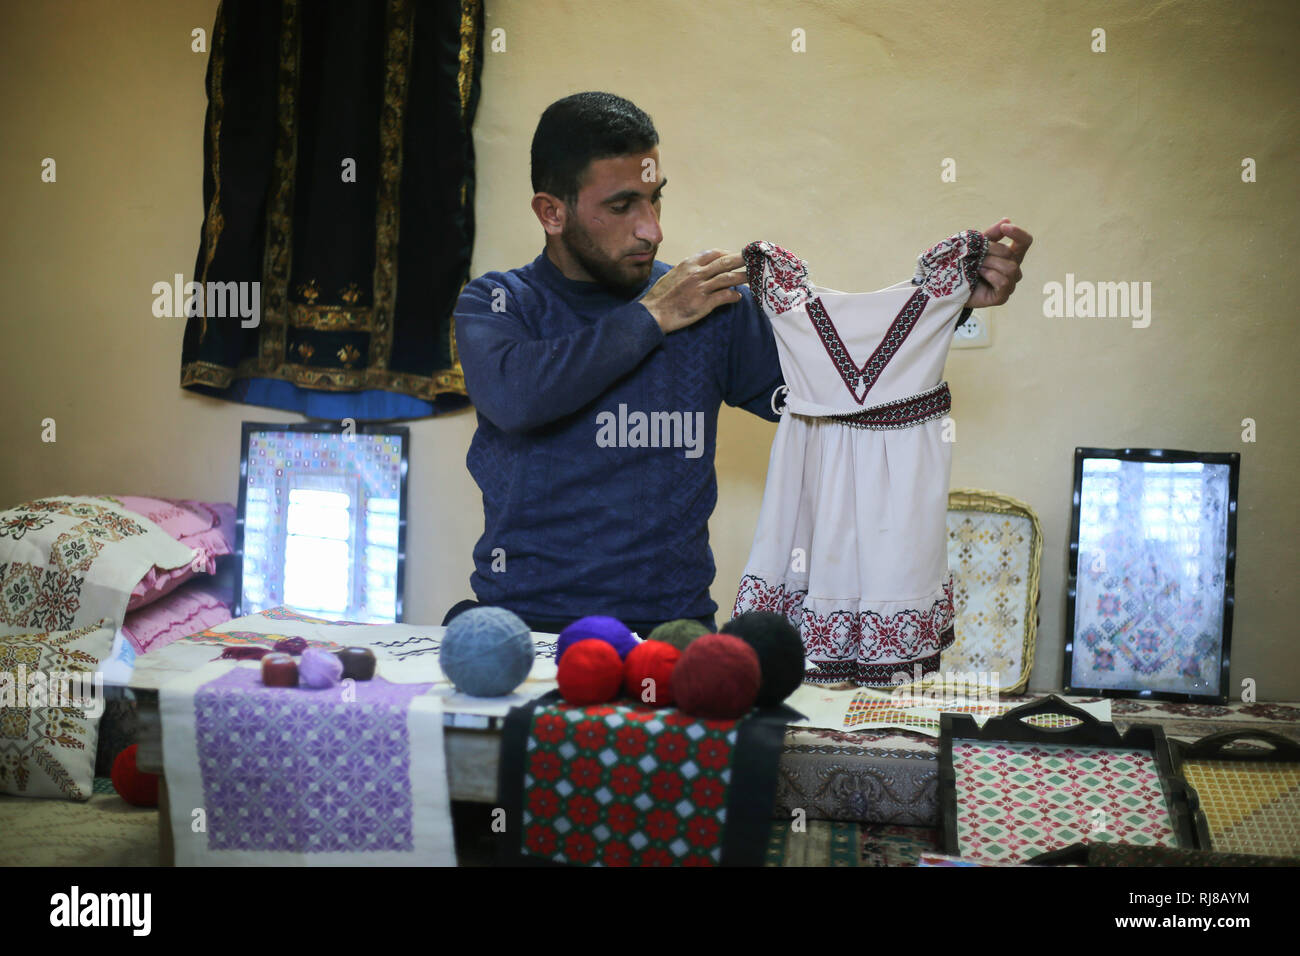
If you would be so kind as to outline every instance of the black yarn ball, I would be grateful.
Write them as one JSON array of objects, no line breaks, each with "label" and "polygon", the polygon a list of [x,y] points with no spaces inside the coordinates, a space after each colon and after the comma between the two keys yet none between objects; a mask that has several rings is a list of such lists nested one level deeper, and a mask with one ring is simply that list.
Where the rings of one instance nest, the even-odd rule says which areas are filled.
[{"label": "black yarn ball", "polygon": [[803,683],[805,671],[805,656],[803,642],[799,631],[781,614],[764,611],[748,611],[734,618],[721,628],[721,632],[739,637],[753,647],[759,658],[762,674],[762,681],[756,703],[760,706],[771,706],[781,703]]}]

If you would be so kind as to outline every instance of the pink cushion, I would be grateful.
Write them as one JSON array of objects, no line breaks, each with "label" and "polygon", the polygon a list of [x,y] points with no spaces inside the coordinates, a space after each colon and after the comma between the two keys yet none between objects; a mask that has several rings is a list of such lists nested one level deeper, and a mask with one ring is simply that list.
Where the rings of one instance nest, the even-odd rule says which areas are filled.
[{"label": "pink cushion", "polygon": [[215,573],[217,557],[234,553],[235,509],[232,504],[151,498],[138,496],[115,496],[124,507],[152,521],[178,541],[196,551],[193,563],[171,570],[151,569],[133,590],[127,608],[128,612],[147,606],[198,575]]},{"label": "pink cushion", "polygon": [[122,630],[139,655],[163,647],[174,641],[230,620],[232,616],[229,607],[216,595],[205,588],[205,582],[195,581],[145,607],[127,614]]}]

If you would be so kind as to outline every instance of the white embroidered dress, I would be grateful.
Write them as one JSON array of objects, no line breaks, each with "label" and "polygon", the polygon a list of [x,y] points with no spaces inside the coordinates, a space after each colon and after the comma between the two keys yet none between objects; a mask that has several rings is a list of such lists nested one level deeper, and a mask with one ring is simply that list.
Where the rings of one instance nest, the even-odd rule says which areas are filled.
[{"label": "white embroidered dress", "polygon": [[971,229],[937,243],[919,257],[915,278],[875,292],[847,294],[808,283],[806,265],[786,250],[766,242],[754,242],[743,249],[751,290],[772,323],[788,393],[774,441],[756,534],[733,613],[764,609],[785,614],[801,630],[809,662],[819,665],[808,680],[888,688],[913,678],[916,664],[924,675],[938,670],[940,652],[953,643],[953,585],[947,562],[946,518],[952,447],[943,434],[952,399],[941,376],[959,315],[972,290],[988,239]]}]

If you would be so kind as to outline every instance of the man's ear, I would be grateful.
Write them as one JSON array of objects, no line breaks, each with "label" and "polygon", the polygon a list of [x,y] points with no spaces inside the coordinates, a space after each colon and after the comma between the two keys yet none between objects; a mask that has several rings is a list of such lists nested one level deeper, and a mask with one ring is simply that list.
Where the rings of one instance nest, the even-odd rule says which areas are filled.
[{"label": "man's ear", "polygon": [[568,212],[567,208],[562,200],[550,193],[539,192],[534,195],[531,205],[534,212],[547,235],[559,236],[562,232],[566,221]]}]

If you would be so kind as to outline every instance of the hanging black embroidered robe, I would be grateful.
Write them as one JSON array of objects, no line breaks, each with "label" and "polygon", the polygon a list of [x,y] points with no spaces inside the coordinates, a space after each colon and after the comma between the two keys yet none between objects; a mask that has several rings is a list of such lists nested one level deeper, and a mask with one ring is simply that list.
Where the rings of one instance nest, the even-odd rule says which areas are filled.
[{"label": "hanging black embroidered robe", "polygon": [[189,312],[182,350],[181,387],[232,400],[291,409],[321,418],[403,418],[433,414],[468,404],[452,325],[452,309],[467,277],[473,240],[474,162],[472,130],[482,68],[482,0],[312,0],[222,0],[213,29],[207,75],[204,193],[205,215],[193,280],[210,293],[217,283],[259,283],[257,320],[217,308]]}]

